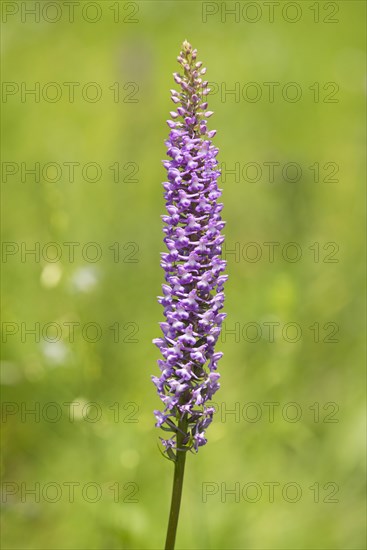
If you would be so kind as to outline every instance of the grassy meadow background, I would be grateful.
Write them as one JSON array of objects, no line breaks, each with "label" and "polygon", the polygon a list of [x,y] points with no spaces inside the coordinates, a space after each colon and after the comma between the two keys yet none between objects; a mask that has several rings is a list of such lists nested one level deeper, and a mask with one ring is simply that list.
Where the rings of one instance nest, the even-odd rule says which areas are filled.
[{"label": "grassy meadow background", "polygon": [[[90,22],[98,13],[93,5],[82,15],[83,2],[76,6],[73,23],[62,1],[60,21],[50,22],[58,12],[51,5],[38,21],[21,11],[35,2],[3,2],[2,46],[3,88],[3,286],[1,387],[2,391],[2,548],[7,549],[159,549],[163,545],[171,495],[172,465],[159,455],[152,410],[161,406],[149,377],[158,372],[159,352],[150,341],[160,334],[161,307],[156,300],[164,276],[161,269],[163,196],[166,121],[172,108],[169,95],[180,45],[186,37],[197,49],[214,87],[209,99],[222,169],[241,171],[222,175],[228,281],[226,291],[224,336],[217,346],[225,353],[220,363],[221,389],[216,398],[218,413],[208,432],[208,445],[188,457],[177,549],[365,549],[364,512],[364,245],[364,84],[365,4],[358,1],[296,2],[302,13],[297,23],[292,7],[282,15],[285,2],[275,9],[273,23],[263,2],[256,2],[261,12],[242,1],[239,21],[222,10],[237,3],[185,1],[95,2],[103,14],[98,22]],[[40,85],[39,102],[24,90]],[[24,172],[40,163],[40,178]],[[74,101],[69,98],[66,82],[74,83]],[[275,82],[274,101],[269,101],[269,82]],[[276,163],[273,181],[268,177],[269,163]],[[95,90],[102,90],[101,99],[92,102]],[[26,254],[26,249],[38,249],[39,255]],[[275,243],[273,258],[266,243]],[[274,487],[274,499],[269,498],[269,483]],[[303,97],[291,101],[299,88]]]}]

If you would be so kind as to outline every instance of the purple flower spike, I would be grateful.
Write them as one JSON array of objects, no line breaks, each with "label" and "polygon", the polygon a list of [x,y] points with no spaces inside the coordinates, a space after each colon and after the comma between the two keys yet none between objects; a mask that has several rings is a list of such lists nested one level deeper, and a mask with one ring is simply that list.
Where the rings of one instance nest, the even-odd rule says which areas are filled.
[{"label": "purple flower spike", "polygon": [[[197,53],[186,40],[178,58],[182,73],[174,73],[174,80],[181,88],[179,92],[171,90],[172,100],[177,106],[167,123],[171,130],[166,144],[169,160],[163,161],[167,172],[167,180],[164,184],[167,215],[162,216],[164,223],[165,242],[168,252],[162,254],[161,265],[165,272],[165,283],[162,287],[163,295],[157,299],[164,307],[165,322],[161,324],[163,336],[153,341],[161,351],[163,358],[158,361],[161,373],[160,377],[152,377],[164,406],[164,412],[154,411],[157,421],[156,426],[172,434],[168,439],[161,438],[164,452],[174,461],[178,450],[196,450],[206,443],[205,432],[212,420],[214,409],[206,404],[219,388],[217,363],[222,354],[214,351],[215,346],[225,314],[220,312],[224,302],[223,286],[228,276],[220,274],[225,270],[226,263],[221,257],[221,248],[224,238],[221,234],[224,224],[220,214],[223,205],[217,202],[221,194],[216,182],[219,175],[217,156],[219,150],[210,142],[216,131],[207,129],[207,120],[213,113],[207,110],[208,83],[200,77],[206,72],[196,60]],[[181,442],[178,448],[177,439]]]}]

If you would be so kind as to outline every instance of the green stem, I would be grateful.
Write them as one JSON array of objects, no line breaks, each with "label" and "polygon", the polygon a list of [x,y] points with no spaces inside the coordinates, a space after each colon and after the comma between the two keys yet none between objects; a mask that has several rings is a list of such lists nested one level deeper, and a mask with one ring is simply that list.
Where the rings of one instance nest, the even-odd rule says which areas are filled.
[{"label": "green stem", "polygon": [[[178,522],[180,509],[184,472],[186,455],[186,451],[181,451],[177,450],[174,471],[174,476],[170,511],[165,548],[165,550],[174,550]],[[185,436],[187,428],[187,422],[185,418],[178,423],[177,442],[177,447],[182,448],[183,444],[183,440]]]}]

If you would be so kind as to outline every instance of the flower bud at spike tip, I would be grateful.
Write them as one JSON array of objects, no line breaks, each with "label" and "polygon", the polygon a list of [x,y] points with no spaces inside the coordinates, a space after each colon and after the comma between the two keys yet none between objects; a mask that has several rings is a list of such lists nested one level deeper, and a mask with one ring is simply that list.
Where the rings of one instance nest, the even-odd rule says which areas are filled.
[{"label": "flower bud at spike tip", "polygon": [[[217,202],[221,195],[217,180],[220,174],[216,157],[218,150],[211,142],[216,130],[207,130],[206,119],[212,115],[212,111],[207,111],[206,86],[198,75],[205,73],[205,69],[196,70],[203,64],[196,61],[197,51],[185,40],[178,58],[181,69],[181,73],[174,73],[174,80],[179,85],[180,93],[171,90],[172,99],[178,109],[170,114],[175,121],[167,121],[171,129],[166,145],[169,159],[163,163],[167,171],[167,180],[164,184],[167,215],[163,215],[166,252],[162,254],[161,265],[165,272],[163,295],[157,299],[164,307],[165,322],[161,324],[163,336],[154,340],[164,359],[159,359],[160,377],[152,377],[164,407],[163,411],[155,410],[156,426],[173,435],[167,438],[161,438],[164,453],[174,461],[178,451],[196,450],[207,442],[205,432],[212,420],[214,409],[208,402],[219,388],[217,363],[222,355],[214,350],[225,314],[220,312],[224,301],[223,285],[227,278],[223,273],[227,264],[221,257],[221,248],[224,238],[221,234],[224,224],[221,218],[222,203]],[[178,426],[184,426],[184,433]],[[177,439],[181,442],[178,448]]]}]

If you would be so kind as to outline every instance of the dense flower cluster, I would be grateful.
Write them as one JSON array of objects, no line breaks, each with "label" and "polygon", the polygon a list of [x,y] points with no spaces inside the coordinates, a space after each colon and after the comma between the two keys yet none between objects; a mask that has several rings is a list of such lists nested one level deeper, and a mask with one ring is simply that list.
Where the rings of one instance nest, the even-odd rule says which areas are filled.
[{"label": "dense flower cluster", "polygon": [[167,180],[164,184],[167,214],[162,216],[164,223],[165,242],[168,252],[162,254],[161,265],[164,269],[166,282],[163,286],[163,296],[157,299],[164,307],[165,322],[160,323],[164,337],[153,340],[163,354],[163,359],[158,361],[161,372],[160,377],[152,377],[165,408],[163,412],[155,410],[156,426],[174,434],[167,439],[161,438],[164,449],[170,458],[174,459],[177,446],[176,440],[177,432],[181,431],[181,450],[196,450],[206,443],[205,431],[212,420],[214,408],[205,404],[219,388],[217,368],[217,362],[223,353],[215,353],[214,349],[225,314],[220,312],[224,299],[223,286],[228,276],[222,274],[226,263],[221,257],[221,248],[224,238],[221,234],[224,224],[220,214],[223,205],[216,202],[222,193],[217,186],[218,171],[216,156],[219,152],[210,141],[216,132],[207,128],[207,120],[213,113],[207,110],[206,96],[209,92],[208,82],[201,80],[206,71],[196,59],[197,53],[186,40],[178,58],[183,74],[174,73],[174,81],[180,85],[181,91],[171,90],[172,100],[177,106],[176,111],[171,111],[172,120],[166,121],[171,130],[166,144],[169,160],[163,162],[168,173]]}]

